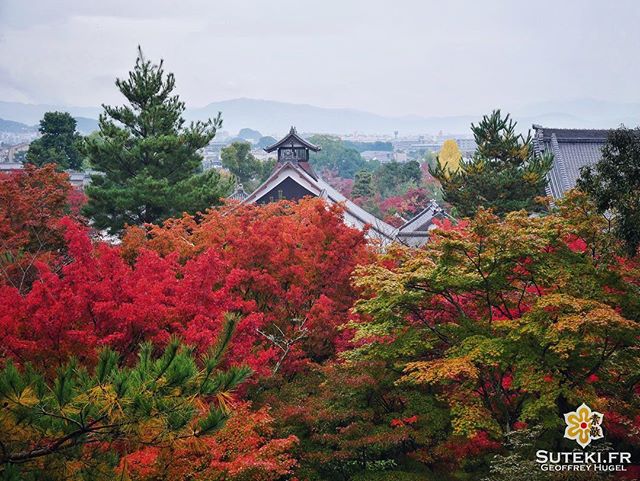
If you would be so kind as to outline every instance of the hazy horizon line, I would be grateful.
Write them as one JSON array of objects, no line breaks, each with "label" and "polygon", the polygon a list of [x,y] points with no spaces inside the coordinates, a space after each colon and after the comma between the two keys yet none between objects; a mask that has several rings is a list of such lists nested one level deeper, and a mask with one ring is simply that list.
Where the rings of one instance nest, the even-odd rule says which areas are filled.
[{"label": "hazy horizon line", "polygon": [[[186,110],[197,110],[204,109],[214,104],[228,102],[245,100],[257,102],[265,102],[286,104],[296,106],[315,108],[326,110],[337,110],[363,113],[391,119],[398,119],[415,117],[422,118],[452,118],[484,115],[489,112],[475,112],[440,114],[431,115],[423,113],[387,114],[378,112],[373,109],[362,109],[348,106],[322,105],[306,102],[295,102],[284,100],[246,96],[239,96],[210,101],[201,105],[190,105],[185,102]],[[566,104],[576,102],[590,102],[621,106],[640,105],[640,100],[616,101],[593,97],[574,97],[565,99],[539,100],[525,103],[513,108],[507,108],[497,105],[491,109],[499,109],[508,113],[539,106],[546,104],[562,103]],[[112,105],[106,102],[92,105],[85,105],[51,102],[25,102],[0,98],[0,102],[31,106],[43,106],[84,109],[100,109],[104,105]],[[565,111],[546,111],[545,114],[566,114]]]}]

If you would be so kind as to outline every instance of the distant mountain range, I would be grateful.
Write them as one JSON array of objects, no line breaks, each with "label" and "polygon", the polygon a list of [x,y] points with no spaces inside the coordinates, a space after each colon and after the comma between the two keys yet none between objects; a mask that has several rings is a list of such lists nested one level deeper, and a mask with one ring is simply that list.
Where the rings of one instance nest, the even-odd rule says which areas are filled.
[{"label": "distant mountain range", "polygon": [[470,116],[458,117],[418,117],[414,116],[390,117],[353,109],[326,108],[303,104],[296,104],[274,101],[242,98],[212,103],[201,108],[187,110],[186,116],[190,119],[197,120],[209,118],[221,111],[225,130],[234,131],[246,126],[271,134],[283,134],[293,125],[303,132],[342,134],[357,132],[390,135],[397,130],[400,134],[421,133],[436,133],[440,131],[453,132],[464,132],[468,130],[469,123],[478,119]]},{"label": "distant mountain range", "polygon": [[15,134],[22,134],[33,133],[36,129],[35,127],[31,126],[18,122],[4,119],[0,118],[0,132],[3,132]]},{"label": "distant mountain range", "polygon": [[[204,120],[222,112],[224,130],[234,133],[247,126],[268,134],[284,134],[293,124],[302,132],[343,134],[357,132],[371,134],[392,134],[397,130],[400,135],[415,134],[435,134],[441,131],[446,133],[469,134],[470,122],[477,122],[482,115],[448,116],[404,116],[396,117],[380,115],[352,109],[326,108],[303,104],[297,104],[266,100],[241,98],[211,103],[204,107],[188,109],[185,115],[188,120]],[[531,105],[513,112],[513,116],[523,130],[529,129],[533,123],[551,127],[600,128],[614,128],[623,123],[628,126],[640,126],[640,103],[618,103],[588,99],[559,102],[545,102]],[[96,129],[100,108],[17,103],[0,101],[0,118],[35,126],[47,111],[67,111],[77,118],[79,130],[86,133]]]},{"label": "distant mountain range", "polygon": [[91,118],[75,116],[75,119],[77,123],[76,127],[79,132],[86,135],[91,133],[99,129],[98,122],[96,118]]},{"label": "distant mountain range", "polygon": [[[33,123],[35,125],[28,125],[28,124],[12,120],[8,120],[4,118],[0,118],[0,132],[16,134],[28,134],[37,132],[39,120]],[[98,123],[96,119],[81,117],[74,117],[77,123],[77,130],[83,134],[88,134],[98,129]],[[55,110],[61,110],[60,108]]]}]

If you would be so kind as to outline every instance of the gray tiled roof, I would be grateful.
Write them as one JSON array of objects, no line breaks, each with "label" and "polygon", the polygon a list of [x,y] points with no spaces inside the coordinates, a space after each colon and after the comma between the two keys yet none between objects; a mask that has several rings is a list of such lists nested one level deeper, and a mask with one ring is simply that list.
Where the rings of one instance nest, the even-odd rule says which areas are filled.
[{"label": "gray tiled roof", "polygon": [[446,218],[452,219],[436,201],[432,199],[426,207],[398,229],[397,240],[406,245],[417,247],[425,244],[429,237],[430,230],[435,227],[433,222],[435,218],[441,219]]},{"label": "gray tiled roof", "polygon": [[549,174],[549,183],[547,187],[547,194],[559,199],[568,190],[574,187],[579,176],[581,167],[595,164],[601,157],[601,150],[607,139],[610,130],[570,129],[558,129],[542,127],[534,124],[533,128],[535,132],[534,139],[534,146],[536,153],[551,152],[554,156],[553,166]]}]

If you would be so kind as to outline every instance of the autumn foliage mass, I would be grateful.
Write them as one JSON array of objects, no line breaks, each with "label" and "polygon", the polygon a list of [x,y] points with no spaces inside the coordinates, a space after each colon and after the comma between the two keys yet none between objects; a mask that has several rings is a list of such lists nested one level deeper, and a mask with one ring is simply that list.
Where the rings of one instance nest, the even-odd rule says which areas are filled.
[{"label": "autumn foliage mass", "polygon": [[[340,206],[327,207],[320,198],[253,206],[231,202],[203,213],[127,229],[118,243],[101,240],[77,211],[82,196],[70,187],[66,175],[46,166],[0,175],[0,475],[3,479],[257,480],[525,479],[535,448],[572,450],[574,446],[562,437],[564,414],[584,402],[604,414],[605,448],[640,453],[640,364],[639,360],[640,270],[638,259],[625,255],[606,220],[583,194],[574,191],[542,217],[514,211],[501,218],[486,210],[458,223],[443,222],[422,249],[394,245],[382,249],[342,222]],[[505,458],[512,460],[514,477],[504,474]]]}]

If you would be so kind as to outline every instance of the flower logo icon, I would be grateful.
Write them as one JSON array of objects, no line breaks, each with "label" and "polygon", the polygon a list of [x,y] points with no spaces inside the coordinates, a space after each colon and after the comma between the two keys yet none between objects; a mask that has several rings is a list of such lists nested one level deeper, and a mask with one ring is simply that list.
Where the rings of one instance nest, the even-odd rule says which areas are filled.
[{"label": "flower logo icon", "polygon": [[593,440],[603,438],[603,431],[602,426],[603,414],[592,410],[584,403],[575,411],[567,413],[564,416],[567,426],[565,430],[564,437],[568,439],[575,440],[581,447],[585,448]]}]

